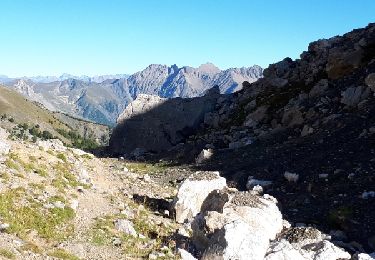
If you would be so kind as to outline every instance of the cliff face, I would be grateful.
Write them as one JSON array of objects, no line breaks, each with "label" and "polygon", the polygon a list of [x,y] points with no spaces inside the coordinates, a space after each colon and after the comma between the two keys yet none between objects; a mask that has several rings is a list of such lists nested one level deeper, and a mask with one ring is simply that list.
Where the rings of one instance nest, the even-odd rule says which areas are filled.
[{"label": "cliff face", "polygon": [[110,140],[110,149],[112,153],[128,153],[133,151],[138,148],[154,152],[160,152],[165,151],[182,142],[190,135],[196,132],[200,124],[203,122],[205,114],[210,111],[214,110],[217,98],[220,96],[218,87],[210,90],[205,96],[192,99],[174,98],[176,99],[167,99],[156,96],[142,94],[138,95],[137,99],[130,103],[118,119],[118,124],[114,130]]}]

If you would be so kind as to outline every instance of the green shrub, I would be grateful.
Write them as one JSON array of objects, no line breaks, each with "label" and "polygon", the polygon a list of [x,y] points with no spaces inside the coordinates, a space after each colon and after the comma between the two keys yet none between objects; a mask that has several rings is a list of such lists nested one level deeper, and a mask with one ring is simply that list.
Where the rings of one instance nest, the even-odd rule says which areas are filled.
[{"label": "green shrub", "polygon": [[66,154],[60,153],[56,155],[57,158],[63,160],[61,161],[67,162],[67,159],[65,155]]},{"label": "green shrub", "polygon": [[44,139],[53,139],[54,137],[49,131],[45,130],[42,132],[41,138]]},{"label": "green shrub", "polygon": [[94,140],[90,138],[85,138],[75,131],[67,131],[63,129],[56,129],[57,132],[64,137],[70,141],[73,147],[78,148],[84,150],[89,150],[97,148],[99,146],[97,142]]}]

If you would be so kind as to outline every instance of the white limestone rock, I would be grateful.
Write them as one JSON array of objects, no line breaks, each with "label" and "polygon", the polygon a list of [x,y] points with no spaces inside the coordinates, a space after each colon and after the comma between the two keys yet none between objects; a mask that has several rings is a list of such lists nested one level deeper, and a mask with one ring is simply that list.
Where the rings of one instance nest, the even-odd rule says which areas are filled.
[{"label": "white limestone rock", "polygon": [[43,150],[47,151],[51,149],[57,152],[65,152],[67,149],[67,147],[65,147],[61,140],[57,139],[50,139],[48,140],[39,140],[37,143],[38,146],[43,148]]},{"label": "white limestone rock", "polygon": [[347,252],[328,241],[326,240],[322,240],[324,241],[307,246],[306,245],[302,251],[306,259],[319,260],[330,260],[343,259],[341,260],[347,259],[351,259],[351,255]]},{"label": "white limestone rock", "polygon": [[78,170],[78,180],[81,184],[90,185],[92,183],[88,172],[85,167],[85,166],[78,162],[77,161],[75,165]]},{"label": "white limestone rock", "polygon": [[248,180],[246,184],[246,187],[248,190],[252,190],[254,187],[258,185],[264,188],[269,186],[272,185],[272,181],[262,180],[257,179],[252,176],[250,176],[249,175]]},{"label": "white limestone rock", "polygon": [[10,144],[7,142],[8,134],[5,129],[1,128],[0,129],[0,155],[5,155],[9,153],[11,148]]},{"label": "white limestone rock", "polygon": [[279,241],[272,242],[269,248],[266,257],[263,259],[268,260],[303,260],[307,259],[303,257],[301,253],[292,246],[287,240],[283,239]]},{"label": "white limestone rock", "polygon": [[121,232],[124,232],[125,234],[130,235],[134,237],[137,237],[137,233],[136,230],[135,230],[132,222],[128,220],[124,219],[117,219],[114,224],[115,224],[116,231],[117,230]]},{"label": "white limestone rock", "polygon": [[197,260],[194,256],[187,251],[183,249],[179,248],[178,247],[178,252],[180,255],[182,260]]},{"label": "white limestone rock", "polygon": [[375,252],[374,252],[371,254],[361,253],[357,255],[357,260],[375,260]]},{"label": "white limestone rock", "polygon": [[[223,233],[223,238],[227,244],[225,247],[219,246],[216,244],[211,245],[205,253],[205,257],[202,259],[213,259],[213,256],[218,255],[222,256],[223,259],[263,259],[264,253],[267,249],[268,244],[264,243],[263,239],[259,239],[258,234],[250,235],[252,231],[248,224],[240,219],[238,219],[225,224],[221,230]],[[216,248],[222,249],[222,252],[216,249],[216,253],[212,250]]]},{"label": "white limestone rock", "polygon": [[155,95],[139,94],[136,99],[132,102],[128,104],[128,105],[125,109],[119,116],[117,120],[117,124],[123,121],[131,118],[137,115],[139,115],[147,112],[151,110],[165,102],[168,99],[162,98],[161,98]]},{"label": "white limestone rock", "polygon": [[213,150],[211,149],[203,149],[199,155],[197,156],[196,161],[197,164],[200,164],[207,160],[211,158],[213,154]]},{"label": "white limestone rock", "polygon": [[226,187],[226,182],[225,178],[219,176],[219,172],[196,172],[183,182],[180,187],[174,204],[176,219],[177,223],[182,223],[187,220],[191,220],[200,212],[202,204],[207,197],[212,191],[216,190],[220,190]]},{"label": "white limestone rock", "polygon": [[79,205],[79,201],[76,199],[74,199],[70,201],[70,207],[75,211],[77,211]]},{"label": "white limestone rock", "polygon": [[53,206],[56,208],[63,209],[65,208],[65,203],[64,203],[61,201],[55,201],[57,202],[53,202]]},{"label": "white limestone rock", "polygon": [[[321,260],[325,259],[329,260],[344,259],[351,259],[351,255],[342,249],[336,246],[328,240],[331,237],[327,235],[314,228],[310,227],[295,227],[289,229],[284,232],[283,236],[280,241],[276,241],[272,242],[268,252],[270,259],[278,259],[276,258],[271,258],[271,257],[279,255],[279,256],[283,255],[287,256],[290,254],[295,254],[295,249],[303,258],[301,259],[312,260]],[[278,248],[281,250],[274,250]]]},{"label": "white limestone rock", "polygon": [[326,260],[347,259],[351,259],[351,255],[342,249],[336,246],[330,242],[326,240],[322,240],[316,243],[301,243],[291,243],[284,239],[279,240],[281,241],[276,241],[272,242],[270,247],[264,260]]},{"label": "white limestone rock", "polygon": [[80,156],[86,156],[92,158],[94,158],[94,155],[90,153],[88,153],[82,150],[75,148],[70,148],[70,149],[75,155]]},{"label": "white limestone rock", "polygon": [[202,215],[197,216],[192,225],[193,231],[193,241],[197,248],[204,252],[204,257],[201,259],[212,259],[219,256],[225,259],[264,259],[271,240],[275,239],[276,235],[282,230],[283,225],[282,216],[276,204],[277,200],[270,196],[265,196],[261,197],[247,192],[237,192],[232,194],[230,200],[224,206],[221,212],[213,211],[209,211]]}]

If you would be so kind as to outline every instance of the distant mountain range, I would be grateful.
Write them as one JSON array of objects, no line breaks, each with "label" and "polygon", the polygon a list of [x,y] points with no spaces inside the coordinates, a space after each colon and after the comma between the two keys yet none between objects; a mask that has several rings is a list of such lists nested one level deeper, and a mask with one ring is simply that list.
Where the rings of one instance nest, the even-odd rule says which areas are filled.
[{"label": "distant mountain range", "polygon": [[150,65],[145,69],[130,76],[123,74],[98,76],[92,77],[64,74],[59,77],[50,76],[44,77],[40,76],[34,77],[10,78],[0,75],[0,83],[14,89],[29,99],[40,103],[52,111],[59,111],[100,123],[114,125],[118,116],[130,102],[134,100],[138,94],[151,94],[167,98],[180,97],[187,98],[200,96],[215,85],[219,86],[221,93],[232,93],[241,89],[243,81],[253,82],[262,77],[263,69],[257,65],[247,68],[232,68],[225,70],[221,70],[211,63],[207,63],[196,68],[185,66],[180,68],[175,65],[170,66],[155,64]]},{"label": "distant mountain range", "polygon": [[127,74],[123,74],[105,75],[92,76],[92,77],[84,75],[80,76],[70,75],[72,74],[70,74],[65,73],[60,76],[42,76],[24,77],[8,78],[10,77],[4,75],[0,75],[0,82],[3,83],[9,82],[18,79],[30,80],[36,83],[49,83],[59,81],[63,81],[69,79],[73,79],[80,80],[86,82],[91,82],[100,83],[106,80],[111,79],[127,78],[128,76]]}]

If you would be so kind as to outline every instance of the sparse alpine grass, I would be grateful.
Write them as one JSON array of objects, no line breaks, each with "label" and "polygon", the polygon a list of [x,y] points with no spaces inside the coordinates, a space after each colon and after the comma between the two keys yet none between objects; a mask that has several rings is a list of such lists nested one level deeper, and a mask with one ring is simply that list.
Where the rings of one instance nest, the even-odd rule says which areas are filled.
[{"label": "sparse alpine grass", "polygon": [[65,154],[61,153],[58,153],[56,156],[56,157],[66,163],[67,161],[67,156],[66,158]]},{"label": "sparse alpine grass", "polygon": [[71,222],[75,215],[74,210],[68,207],[61,209],[59,208],[45,209],[41,203],[34,200],[26,194],[25,190],[21,188],[9,190],[0,194],[0,214],[4,223],[8,223],[10,226],[6,231],[10,233],[14,233],[20,237],[26,237],[30,230],[36,230],[39,236],[48,240],[57,241],[62,241],[68,238],[73,232],[73,226]]},{"label": "sparse alpine grass", "polygon": [[37,159],[33,156],[29,156],[29,161],[23,160],[19,154],[13,152],[12,154],[11,152],[5,162],[5,166],[16,171],[19,176],[22,175],[21,172],[28,173],[33,172],[41,176],[42,177],[48,177],[47,168],[45,165],[38,163]]},{"label": "sparse alpine grass", "polygon": [[1,256],[7,259],[16,259],[16,255],[11,251],[7,249],[1,248],[0,251],[0,256]]},{"label": "sparse alpine grass", "polygon": [[65,260],[77,260],[81,259],[76,256],[63,249],[56,249],[48,253],[49,256]]},{"label": "sparse alpine grass", "polygon": [[134,162],[129,162],[125,163],[125,165],[129,170],[137,173],[146,174],[161,173],[165,171],[168,166],[164,163],[152,163]]},{"label": "sparse alpine grass", "polygon": [[[123,251],[127,256],[137,258],[147,258],[152,251],[161,250],[162,246],[169,242],[167,238],[173,234],[175,227],[173,226],[158,225],[151,219],[152,213],[147,209],[139,209],[139,205],[128,199],[127,204],[129,208],[133,208],[137,212],[135,217],[131,220],[137,233],[141,235],[141,237],[134,237],[123,233],[115,229],[114,223],[116,219],[127,219],[126,215],[121,214],[109,215],[103,217],[97,218],[88,234],[89,239],[93,244],[101,246],[104,245],[112,245],[114,238],[120,239],[121,243],[121,247]],[[168,246],[173,247],[173,244]]]}]

